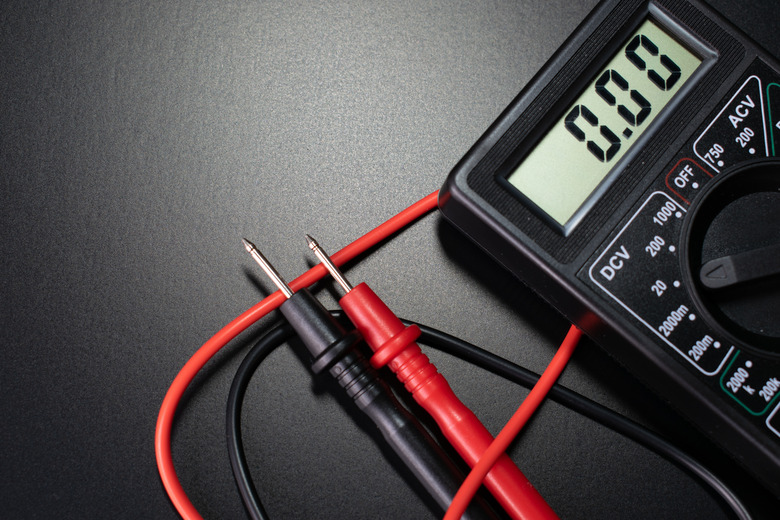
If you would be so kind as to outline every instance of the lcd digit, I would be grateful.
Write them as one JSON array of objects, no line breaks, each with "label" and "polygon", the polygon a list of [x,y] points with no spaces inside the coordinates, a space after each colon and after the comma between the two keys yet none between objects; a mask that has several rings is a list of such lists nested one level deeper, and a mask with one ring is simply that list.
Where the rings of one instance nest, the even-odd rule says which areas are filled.
[{"label": "lcd digit", "polygon": [[629,38],[558,120],[506,180],[567,231],[573,226],[572,219],[587,202],[592,202],[599,186],[615,177],[614,167],[668,104],[674,96],[690,79],[703,61],[651,19],[647,19]]}]

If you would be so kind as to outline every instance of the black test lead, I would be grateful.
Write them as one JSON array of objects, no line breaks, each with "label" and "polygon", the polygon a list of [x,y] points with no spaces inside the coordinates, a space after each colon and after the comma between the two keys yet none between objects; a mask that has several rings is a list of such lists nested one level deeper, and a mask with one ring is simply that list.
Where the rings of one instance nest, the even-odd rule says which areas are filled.
[{"label": "black test lead", "polygon": [[[378,428],[389,445],[442,509],[446,510],[464,478],[463,474],[412,414],[398,402],[391,390],[379,377],[362,354],[355,348],[362,340],[362,336],[355,330],[347,332],[307,289],[293,292],[276,270],[251,241],[243,239],[243,245],[287,299],[279,309],[296,332],[313,358],[312,370],[316,375],[327,370],[352,399],[360,410],[368,416]],[[496,518],[483,502],[475,502],[462,518]]]}]

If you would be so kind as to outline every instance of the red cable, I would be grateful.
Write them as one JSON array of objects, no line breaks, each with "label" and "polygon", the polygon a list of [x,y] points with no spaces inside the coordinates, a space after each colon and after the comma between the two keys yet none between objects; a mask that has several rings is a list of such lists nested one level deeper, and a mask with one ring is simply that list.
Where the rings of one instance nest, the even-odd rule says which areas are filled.
[{"label": "red cable", "polygon": [[[158,416],[155,432],[155,449],[158,471],[167,493],[180,515],[187,520],[203,518],[187,496],[176,475],[171,452],[171,430],[177,407],[185,391],[196,375],[211,358],[223,347],[252,324],[279,306],[286,298],[279,292],[275,292],[237,317],[201,346],[178,373],[164,397]],[[438,192],[434,192],[407,208],[333,255],[332,260],[337,265],[342,265],[411,223],[436,207]],[[328,271],[321,265],[317,265],[291,282],[290,287],[295,291],[313,284],[324,276]]]},{"label": "red cable", "polygon": [[[361,283],[348,292],[339,303],[375,353],[370,362],[377,368],[386,364],[398,377],[415,399],[434,419],[444,435],[469,466],[475,466],[494,441],[492,435],[469,408],[458,399],[448,383],[415,342],[420,333],[416,326],[406,327],[384,303],[365,283]],[[488,489],[512,518],[516,520],[558,520],[557,515],[509,457],[501,451],[482,475],[477,486],[483,481]]]},{"label": "red cable", "polygon": [[581,336],[581,331],[572,325],[560,347],[534,387],[518,409],[480,459],[478,463],[474,466],[454,498],[443,520],[456,520],[460,518],[493,465],[505,452],[508,447],[541,403],[569,361]]}]

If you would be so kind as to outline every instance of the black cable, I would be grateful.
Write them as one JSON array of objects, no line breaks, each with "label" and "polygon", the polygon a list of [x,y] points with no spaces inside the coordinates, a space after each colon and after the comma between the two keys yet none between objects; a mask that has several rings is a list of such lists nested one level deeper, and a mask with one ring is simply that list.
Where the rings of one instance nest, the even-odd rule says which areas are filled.
[{"label": "black cable", "polygon": [[254,520],[269,520],[268,516],[262,505],[250,474],[244,451],[241,430],[241,410],[248,383],[262,361],[276,348],[291,338],[294,334],[292,328],[285,322],[281,321],[272,328],[266,334],[247,354],[236,373],[229,392],[226,418],[228,450],[231,466],[238,489],[248,514]]},{"label": "black cable", "polygon": [[[631,439],[661,456],[699,479],[716,493],[740,520],[749,520],[751,516],[742,502],[721,479],[700,463],[651,430],[583,396],[556,384],[548,394],[551,399]],[[246,388],[252,375],[264,358],[274,349],[292,336],[292,332],[288,325],[277,325],[253,347],[242,363],[237,373],[228,398],[227,417],[228,445],[233,472],[243,500],[253,520],[267,520],[267,516],[262,507],[248,469],[242,443],[240,431],[240,410]],[[422,332],[420,342],[474,364],[518,384],[531,388],[538,379],[538,375],[511,362],[465,341],[427,326],[405,320],[401,321],[407,326],[416,324]],[[334,315],[343,317],[343,312],[335,310]]]},{"label": "black cable", "polygon": [[[699,479],[716,493],[740,520],[749,520],[751,516],[742,502],[723,481],[703,465],[659,435],[638,423],[575,392],[556,384],[549,392],[548,397],[653,451]],[[538,375],[505,359],[458,338],[424,325],[417,324],[421,331],[420,341],[432,347],[455,356],[528,388],[532,388],[539,379]],[[414,322],[402,320],[407,327]]]}]

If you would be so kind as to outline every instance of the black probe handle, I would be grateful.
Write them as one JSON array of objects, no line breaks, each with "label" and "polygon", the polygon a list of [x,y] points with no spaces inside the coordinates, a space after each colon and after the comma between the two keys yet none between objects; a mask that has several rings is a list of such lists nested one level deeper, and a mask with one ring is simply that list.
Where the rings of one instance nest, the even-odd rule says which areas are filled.
[{"label": "black probe handle", "polygon": [[[361,353],[354,348],[362,339],[355,331],[348,333],[307,290],[301,290],[292,295],[280,308],[314,359],[312,367],[316,374],[327,370],[352,399],[360,410],[374,422],[388,444],[442,509],[446,511],[465,477],[412,413],[403,406]],[[473,501],[462,519],[495,519],[496,517],[482,500]]]}]

